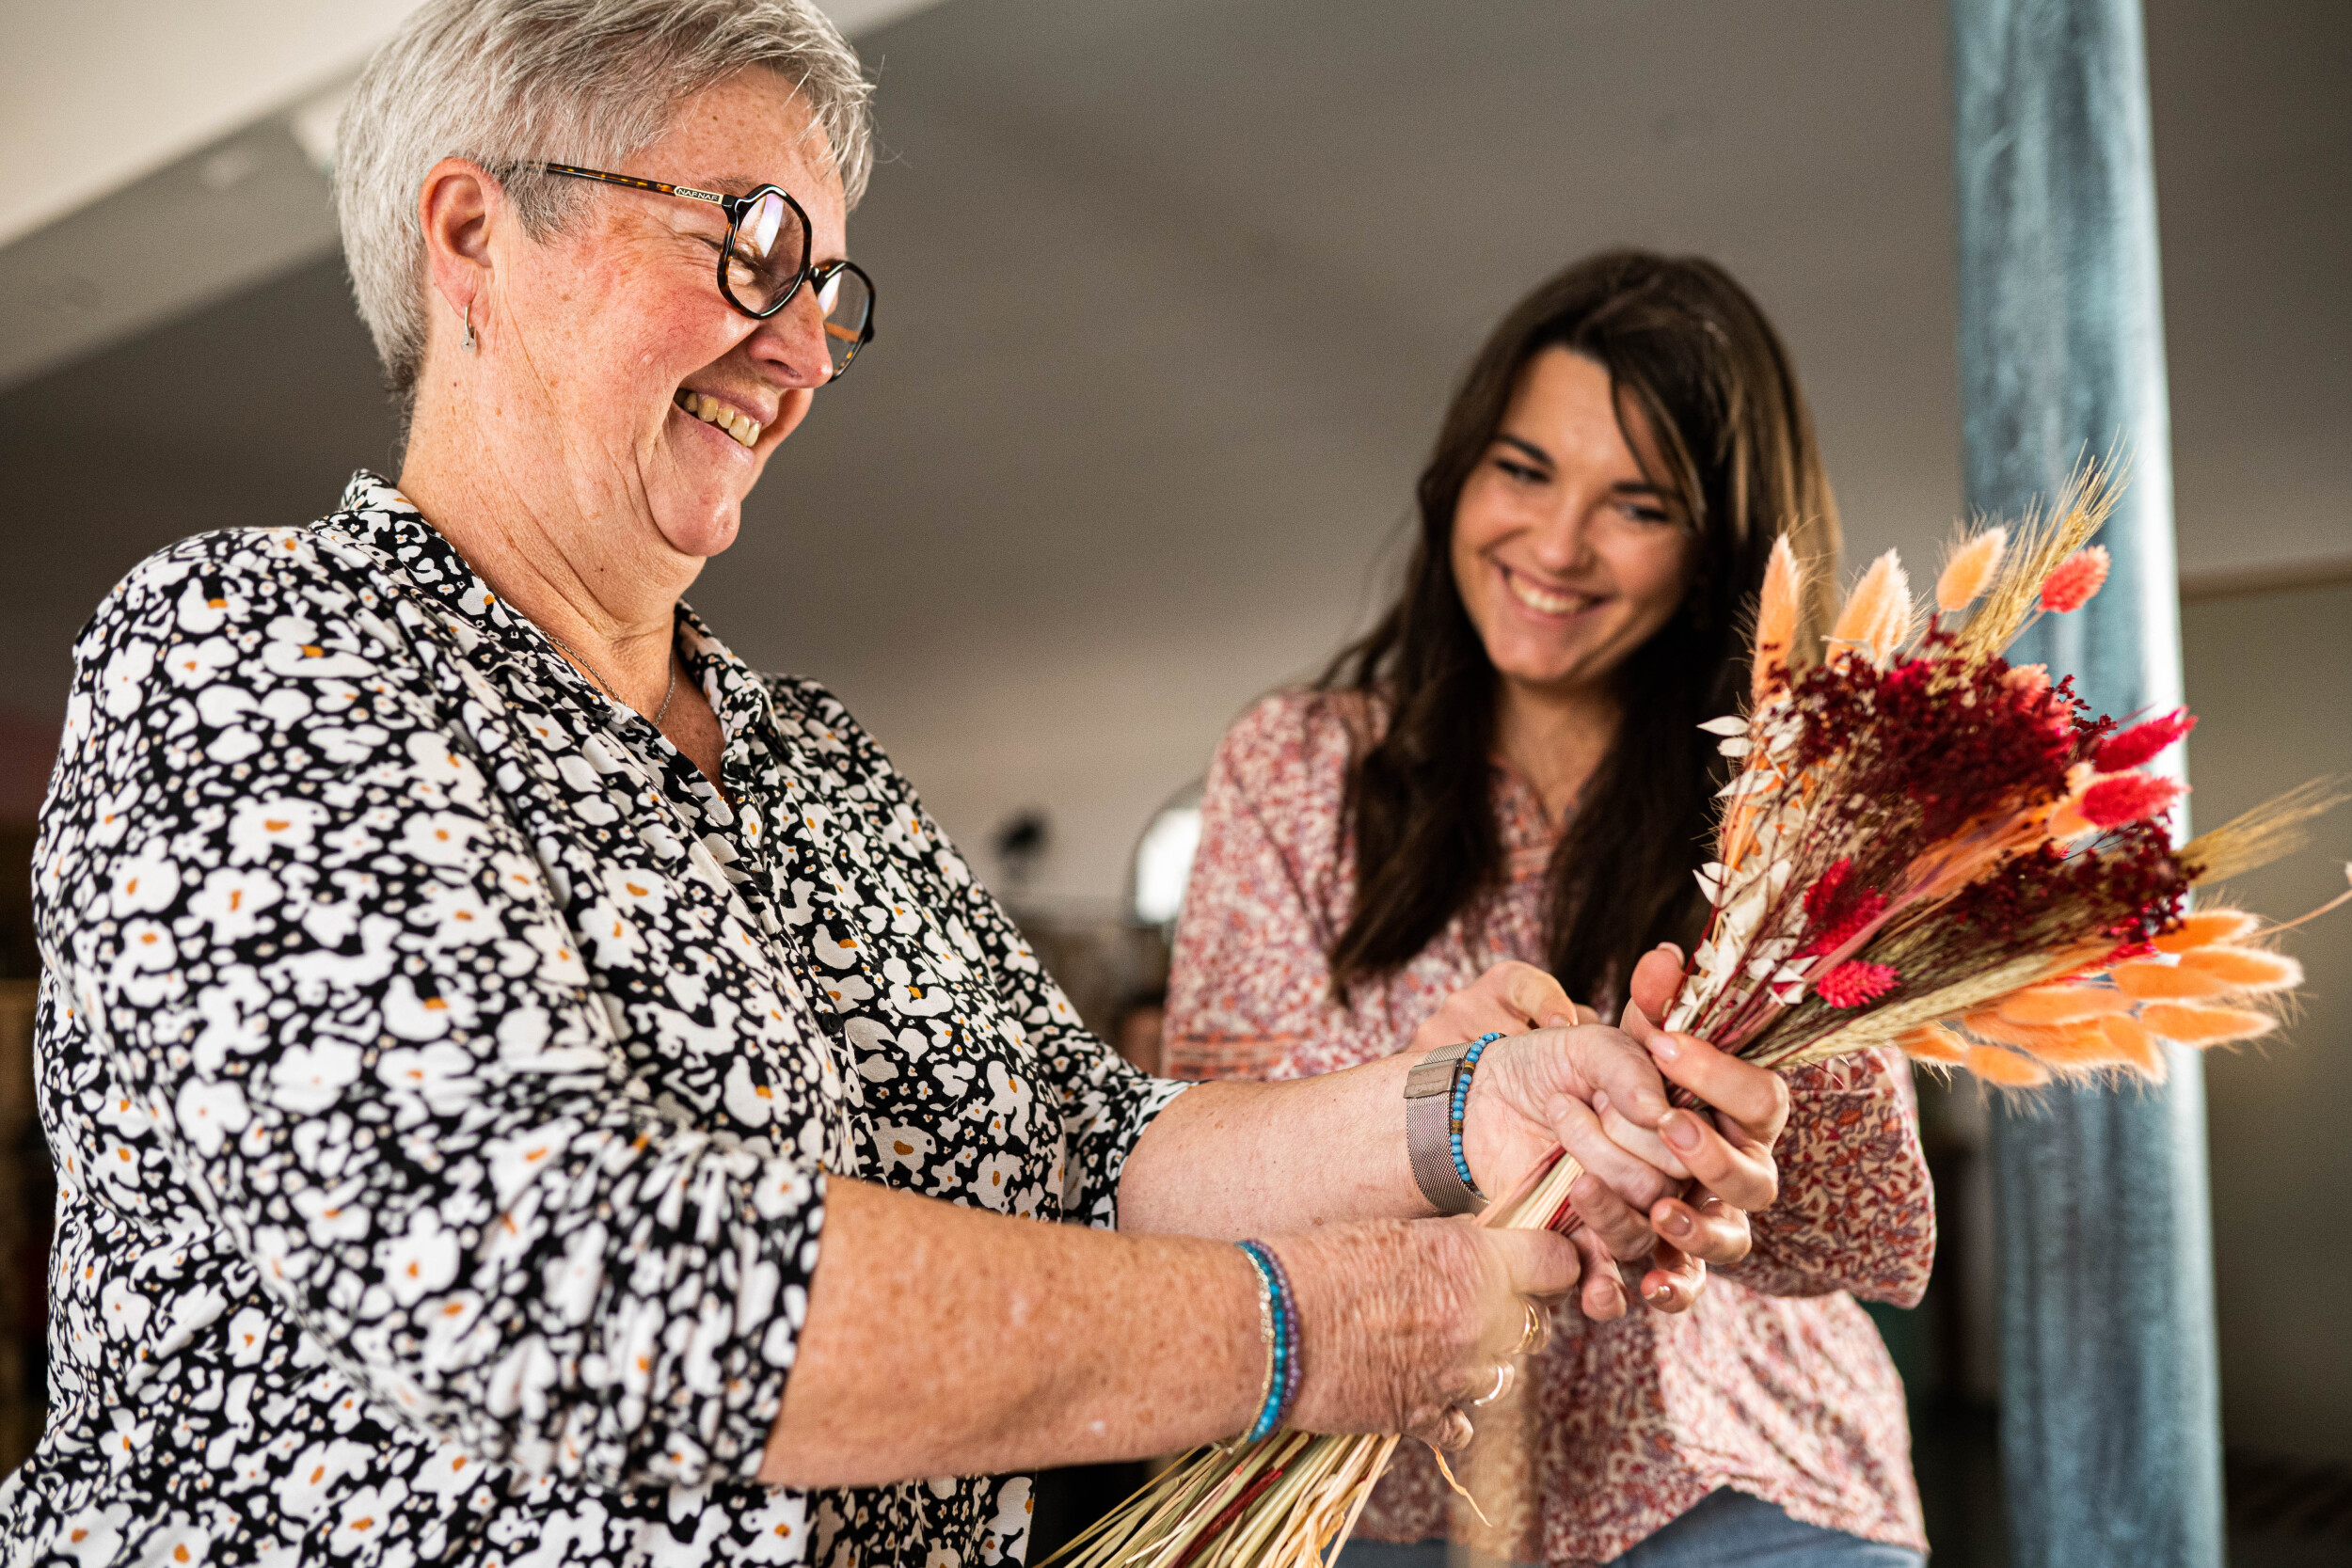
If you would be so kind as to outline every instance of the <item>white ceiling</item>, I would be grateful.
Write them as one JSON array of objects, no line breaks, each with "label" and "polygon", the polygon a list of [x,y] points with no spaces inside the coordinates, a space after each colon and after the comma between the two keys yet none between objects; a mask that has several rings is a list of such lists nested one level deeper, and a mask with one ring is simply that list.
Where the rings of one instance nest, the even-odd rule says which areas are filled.
[{"label": "white ceiling", "polygon": [[[976,840],[1016,807],[1046,807],[1057,835],[1041,891],[1108,898],[1151,808],[1201,768],[1219,730],[1252,695],[1319,662],[1364,612],[1452,376],[1499,311],[1546,273],[1597,245],[1626,242],[1714,254],[1754,288],[1793,344],[1849,524],[1850,553],[1930,550],[1958,508],[1948,114],[1941,8],[1880,1],[1287,0],[957,0],[863,37],[890,155],[851,228],[851,247],[879,280],[879,341],[772,464],[738,547],[709,569],[692,599],[748,657],[831,680],[899,757],[953,832]],[[2352,234],[2352,8],[2331,0],[2241,8],[2215,0],[2157,0],[2149,18],[2184,569],[2200,573],[2352,554],[2352,310],[2341,277]],[[314,262],[0,394],[0,535],[21,543],[21,568],[0,582],[0,638],[26,712],[56,710],[72,628],[122,567],[162,540],[221,522],[278,523],[322,511],[350,466],[386,461],[389,430],[334,266]],[[93,409],[137,413],[98,429]]]},{"label": "white ceiling", "polygon": [[[0,190],[0,245],[4,245],[219,138],[335,89],[421,0],[14,0],[0,9],[0,164],[10,175]],[[930,0],[818,0],[845,31],[854,34],[916,9]]]},{"label": "white ceiling", "polygon": [[11,176],[0,191],[0,245],[14,240],[265,115],[282,110],[343,76],[419,3],[413,0],[16,0],[0,8],[0,156]]},{"label": "white ceiling", "polygon": [[[7,388],[334,250],[338,239],[326,178],[337,119],[364,58],[421,0],[93,0],[75,6],[21,3],[0,7],[0,166],[11,173],[0,186],[0,387]],[[851,38],[930,6],[935,0],[818,0]]]}]

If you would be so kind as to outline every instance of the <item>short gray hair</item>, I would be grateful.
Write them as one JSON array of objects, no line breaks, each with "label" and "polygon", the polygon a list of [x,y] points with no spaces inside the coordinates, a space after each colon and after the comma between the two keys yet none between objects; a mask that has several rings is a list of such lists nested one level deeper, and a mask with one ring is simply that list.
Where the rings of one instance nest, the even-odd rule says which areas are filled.
[{"label": "short gray hair", "polygon": [[335,195],[355,295],[404,413],[411,406],[426,340],[428,292],[417,203],[424,175],[444,156],[468,157],[500,178],[525,228],[537,240],[556,232],[582,208],[587,185],[519,166],[541,160],[612,169],[661,135],[688,99],[747,66],[765,66],[794,86],[825,136],[850,207],[862,197],[871,166],[870,88],[853,51],[812,0],[429,0],[371,57],[342,117],[335,151]]}]

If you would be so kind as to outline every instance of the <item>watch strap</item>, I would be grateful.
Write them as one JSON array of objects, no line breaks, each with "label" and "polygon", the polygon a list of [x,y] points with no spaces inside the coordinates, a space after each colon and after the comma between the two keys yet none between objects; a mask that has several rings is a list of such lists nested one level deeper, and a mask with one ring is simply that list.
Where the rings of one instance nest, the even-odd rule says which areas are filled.
[{"label": "watch strap", "polygon": [[1474,1213],[1485,1208],[1486,1199],[1462,1181],[1453,1155],[1450,1115],[1455,1083],[1473,1042],[1463,1042],[1428,1053],[1408,1072],[1405,1092],[1408,1156],[1416,1183],[1423,1196],[1441,1215]]}]

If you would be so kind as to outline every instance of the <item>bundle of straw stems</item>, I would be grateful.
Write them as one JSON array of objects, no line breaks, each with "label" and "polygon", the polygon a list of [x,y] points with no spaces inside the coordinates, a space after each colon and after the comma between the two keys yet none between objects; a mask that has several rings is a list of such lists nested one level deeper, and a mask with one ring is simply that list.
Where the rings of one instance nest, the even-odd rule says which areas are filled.
[{"label": "bundle of straw stems", "polygon": [[[1402,1437],[1395,1435],[1333,1435],[1284,1430],[1254,1443],[1238,1438],[1195,1449],[1046,1561],[1069,1560],[1073,1568],[1321,1568],[1333,1547],[1348,1536]],[[1489,1206],[1476,1223],[1495,1228],[1573,1230],[1580,1223],[1567,1194],[1584,1168],[1563,1149],[1556,1149],[1525,1177],[1514,1196]]]}]

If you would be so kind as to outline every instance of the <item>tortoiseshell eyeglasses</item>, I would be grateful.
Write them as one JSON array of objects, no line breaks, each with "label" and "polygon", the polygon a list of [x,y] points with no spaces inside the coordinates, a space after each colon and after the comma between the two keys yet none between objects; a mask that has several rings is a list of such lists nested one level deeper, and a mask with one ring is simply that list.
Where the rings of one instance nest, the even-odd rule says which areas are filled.
[{"label": "tortoiseshell eyeglasses", "polygon": [[874,334],[872,281],[855,263],[843,260],[811,265],[811,225],[799,203],[780,187],[765,183],[740,197],[566,165],[548,163],[531,166],[541,172],[604,182],[715,205],[725,214],[728,229],[719,245],[716,270],[719,292],[732,308],[751,318],[766,321],[786,308],[804,283],[813,289],[819,306],[833,380],[839,378]]}]

